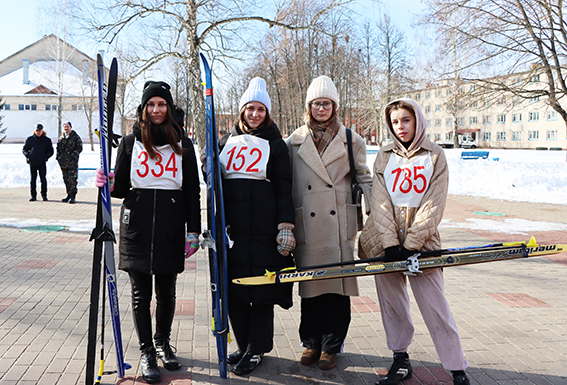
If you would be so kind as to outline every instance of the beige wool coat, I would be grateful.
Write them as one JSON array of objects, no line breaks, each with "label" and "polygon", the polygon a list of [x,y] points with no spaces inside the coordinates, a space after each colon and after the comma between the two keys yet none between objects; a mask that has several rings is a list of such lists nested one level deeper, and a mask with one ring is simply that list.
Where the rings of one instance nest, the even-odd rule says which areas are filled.
[{"label": "beige wool coat", "polygon": [[[328,145],[322,156],[319,155],[308,127],[303,126],[296,130],[286,141],[289,151],[292,168],[292,192],[295,209],[295,226],[294,233],[297,243],[294,253],[297,267],[301,267],[353,260],[353,247],[357,232],[356,205],[352,204],[350,169],[345,126],[341,125],[336,136]],[[328,293],[355,296],[359,294],[356,278],[346,278],[299,283],[299,295],[305,299]],[[366,163],[366,148],[364,140],[353,131],[353,154],[357,179],[363,189],[367,208],[370,208],[369,200],[371,192],[372,177]]]},{"label": "beige wool coat", "polygon": [[441,242],[438,227],[442,219],[446,203],[448,187],[448,168],[446,158],[442,148],[425,137],[419,148],[409,154],[409,157],[415,156],[429,152],[434,168],[429,187],[422,199],[419,207],[399,207],[393,205],[385,184],[384,171],[392,153],[396,152],[399,156],[407,156],[393,143],[381,148],[375,162],[371,203],[372,211],[360,236],[360,246],[362,250],[358,255],[364,255],[368,258],[382,256],[385,248],[398,245],[402,246],[409,250],[425,251],[441,249]]}]

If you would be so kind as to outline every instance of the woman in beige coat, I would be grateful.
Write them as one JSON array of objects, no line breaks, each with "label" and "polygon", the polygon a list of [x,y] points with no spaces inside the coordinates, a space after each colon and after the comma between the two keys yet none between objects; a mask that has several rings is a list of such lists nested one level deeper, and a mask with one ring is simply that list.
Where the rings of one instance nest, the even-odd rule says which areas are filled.
[{"label": "woman in beige coat", "polygon": [[[338,95],[332,80],[325,75],[314,79],[307,91],[305,125],[297,129],[287,140],[292,166],[293,181],[292,188],[295,210],[295,235],[297,243],[294,254],[298,267],[348,261],[353,260],[353,246],[357,231],[356,205],[352,203],[350,170],[345,127],[340,123],[337,114],[339,103]],[[312,282],[301,282],[298,287],[301,298],[301,322],[299,331],[302,344],[305,348],[300,362],[306,366],[317,362],[320,369],[327,370],[336,366],[336,354],[341,351],[350,321],[350,296],[358,296],[356,277]],[[370,196],[372,179],[366,163],[366,147],[363,139],[353,131],[353,151],[357,179],[363,188],[365,198]]]},{"label": "woman in beige coat", "polygon": [[[443,216],[448,191],[448,168],[443,150],[426,137],[426,126],[424,116],[416,102],[410,99],[401,99],[391,102],[385,109],[385,119],[394,143],[381,148],[375,162],[371,206],[372,212],[361,234],[359,255],[371,258],[383,255],[386,262],[405,260],[415,252],[441,249],[441,243],[438,226]],[[464,371],[468,365],[463,352],[457,327],[443,292],[444,283],[442,269],[430,269],[421,274],[409,278],[414,296],[432,338],[438,354],[445,369],[452,371],[455,385],[468,385],[469,381]],[[394,354],[394,361],[387,375],[380,380],[376,385],[395,385],[413,375],[407,350],[413,338],[414,329],[411,318],[406,276],[402,273],[379,274],[375,277],[383,323],[389,348]]]}]

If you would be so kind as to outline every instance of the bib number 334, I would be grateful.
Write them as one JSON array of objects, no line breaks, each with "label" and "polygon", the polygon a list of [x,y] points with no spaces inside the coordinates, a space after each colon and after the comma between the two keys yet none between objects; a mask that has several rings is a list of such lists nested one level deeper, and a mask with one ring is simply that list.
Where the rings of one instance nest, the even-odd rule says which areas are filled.
[{"label": "bib number 334", "polygon": [[433,166],[429,154],[417,156],[407,159],[392,153],[384,173],[387,188],[391,198],[395,206],[412,207],[418,207],[424,194],[428,189],[433,171]]}]

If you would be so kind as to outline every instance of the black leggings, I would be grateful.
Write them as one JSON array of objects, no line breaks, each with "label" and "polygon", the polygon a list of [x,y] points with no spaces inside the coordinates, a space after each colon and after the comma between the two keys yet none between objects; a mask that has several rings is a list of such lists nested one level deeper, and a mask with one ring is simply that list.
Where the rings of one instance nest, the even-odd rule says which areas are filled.
[{"label": "black leggings", "polygon": [[153,346],[150,304],[151,305],[153,280],[155,279],[156,307],[156,331],[153,338],[157,341],[169,340],[171,332],[171,328],[175,311],[176,297],[176,285],[177,273],[151,275],[135,272],[129,272],[131,284],[132,304],[135,328],[138,335],[141,350]]},{"label": "black leggings", "polygon": [[228,310],[233,333],[239,349],[243,353],[247,351],[253,354],[269,353],[273,347],[274,323],[274,305],[255,305],[237,300],[229,296],[228,306]]}]

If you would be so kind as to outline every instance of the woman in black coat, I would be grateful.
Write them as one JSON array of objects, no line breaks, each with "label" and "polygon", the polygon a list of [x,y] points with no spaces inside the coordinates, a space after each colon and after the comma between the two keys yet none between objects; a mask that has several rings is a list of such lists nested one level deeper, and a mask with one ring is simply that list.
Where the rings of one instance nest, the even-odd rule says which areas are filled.
[{"label": "woman in black coat", "polygon": [[[183,111],[174,106],[169,87],[165,82],[146,82],[132,133],[121,141],[117,154],[113,189],[110,196],[124,198],[120,218],[120,269],[128,272],[131,281],[133,314],[142,354],[141,366],[144,380],[153,383],[161,381],[156,355],[162,360],[166,369],[171,370],[179,369],[180,365],[169,343],[172,323],[175,310],[176,280],[179,273],[183,272],[186,259],[198,249],[198,235],[200,231],[200,190],[197,166],[193,145],[182,129]],[[152,340],[152,331],[150,307],[153,280],[155,283],[156,303],[156,330]]]},{"label": "woman in black coat", "polygon": [[[223,174],[223,185],[226,222],[230,227],[230,236],[234,243],[228,252],[228,267],[229,283],[234,278],[263,275],[266,269],[273,271],[294,265],[290,253],[296,243],[292,233],[295,215],[291,193],[291,172],[288,151],[277,127],[268,116],[271,106],[264,79],[254,77],[240,101],[240,115],[232,131],[220,140],[221,152],[219,157]],[[273,350],[274,304],[288,310],[292,305],[292,284],[273,285],[257,287],[229,284],[228,313],[239,350],[229,355],[228,362],[235,365],[233,372],[238,375],[250,373],[261,361],[263,354]]]}]

